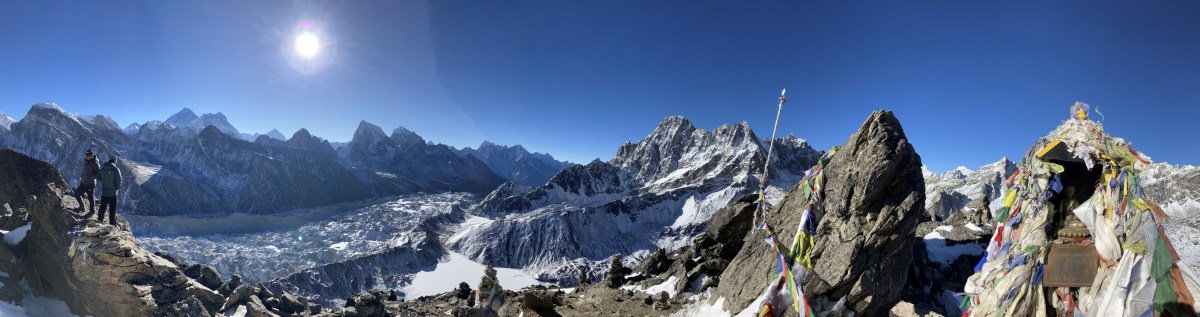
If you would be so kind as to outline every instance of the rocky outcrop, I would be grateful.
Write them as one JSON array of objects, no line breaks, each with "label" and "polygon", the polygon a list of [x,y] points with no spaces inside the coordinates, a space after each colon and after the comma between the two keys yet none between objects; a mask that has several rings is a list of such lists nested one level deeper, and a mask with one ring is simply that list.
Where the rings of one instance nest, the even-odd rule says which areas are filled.
[{"label": "rocky outcrop", "polygon": [[[824,171],[823,199],[814,212],[818,221],[815,247],[812,251],[813,266],[802,286],[811,303],[821,307],[845,297],[847,308],[865,316],[882,316],[900,300],[900,292],[906,281],[906,272],[911,261],[916,228],[926,217],[923,210],[925,191],[920,158],[908,141],[897,119],[888,111],[877,111],[871,115],[830,160]],[[726,310],[739,311],[760,295],[766,286],[770,284],[768,272],[772,272],[775,265],[761,230],[753,230],[745,239],[745,244],[721,276],[721,281],[740,281],[719,288],[718,295],[727,298]],[[767,217],[779,236],[788,239],[796,234],[797,226],[807,206],[802,189],[798,186],[793,188]]]},{"label": "rocky outcrop", "polygon": [[[62,299],[74,314],[100,316],[209,316],[221,310],[247,310],[250,316],[266,316],[316,314],[321,309],[291,294],[283,293],[278,297],[261,286],[239,285],[236,290],[227,294],[216,293],[212,285],[228,285],[213,268],[186,264],[164,254],[151,254],[136,242],[125,219],[119,216],[117,226],[99,223],[74,212],[80,207],[56,169],[51,165],[10,150],[0,150],[0,190],[0,204],[14,206],[27,211],[31,222],[27,236],[14,249],[0,244],[0,270],[5,271],[5,286],[17,284],[7,282],[25,280],[32,295]],[[9,301],[17,301],[28,294],[13,293],[11,288],[0,288],[0,298]]]},{"label": "rocky outcrop", "polygon": [[79,219],[69,210],[79,207],[74,199],[68,199],[70,190],[52,166],[21,154],[6,150],[0,150],[0,173],[6,181],[6,190],[0,191],[0,203],[17,204],[29,210],[32,225],[27,237],[23,241],[25,254],[15,254],[24,266],[23,274],[34,294],[63,299],[74,313],[101,316],[147,316],[157,314],[162,307],[185,301],[199,302],[209,310],[220,303],[220,296],[184,275],[174,263],[145,251],[135,241],[122,218],[118,226],[96,224],[87,219]]},{"label": "rocky outcrop", "polygon": [[695,238],[690,246],[673,251],[668,255],[663,249],[659,249],[653,254],[642,261],[633,272],[635,284],[641,287],[660,285],[674,279],[674,284],[670,285],[676,295],[688,292],[695,294],[702,293],[710,288],[719,286],[722,273],[729,268],[730,263],[743,247],[746,234],[750,231],[754,211],[757,207],[757,195],[748,195],[737,200],[735,204],[717,211],[707,224],[708,231]]}]

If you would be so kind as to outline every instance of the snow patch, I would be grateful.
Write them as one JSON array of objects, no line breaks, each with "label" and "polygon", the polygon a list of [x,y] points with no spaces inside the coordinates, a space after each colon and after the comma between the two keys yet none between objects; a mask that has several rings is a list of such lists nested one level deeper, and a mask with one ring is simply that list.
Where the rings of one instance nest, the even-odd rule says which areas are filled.
[{"label": "snow patch", "polygon": [[330,245],[330,248],[334,250],[343,251],[349,246],[349,242],[341,242]]},{"label": "snow patch", "polygon": [[731,317],[731,315],[723,309],[725,302],[725,297],[721,297],[711,303],[706,300],[697,300],[694,304],[688,305],[669,316],[673,317]]},{"label": "snow patch", "polygon": [[670,297],[675,297],[676,293],[675,290],[675,286],[679,279],[677,276],[670,276],[667,280],[659,284],[646,287],[639,285],[630,285],[622,286],[621,289],[642,292],[652,295],[656,295],[662,292],[667,292]]},{"label": "snow patch", "polygon": [[704,223],[708,221],[716,211],[728,205],[736,196],[741,188],[731,186],[716,192],[709,194],[698,200],[696,195],[690,196],[684,203],[682,209],[682,213],[674,222],[671,226],[673,228],[679,228],[699,223]]},{"label": "snow patch", "polygon": [[492,219],[472,215],[468,215],[463,223],[460,224],[456,233],[447,240],[452,243],[472,234],[476,228],[490,224],[495,221]]},{"label": "snow patch", "polygon": [[940,226],[935,230],[924,236],[925,246],[927,250],[927,258],[931,261],[938,262],[949,266],[954,260],[963,255],[982,255],[984,250],[982,246],[976,243],[966,243],[948,246],[947,242],[941,233],[942,227],[950,227],[948,226]]},{"label": "snow patch", "polygon": [[79,316],[72,313],[66,303],[60,300],[49,298],[30,296],[25,298],[21,301],[20,305],[16,305],[2,301],[0,301],[0,316],[7,317],[22,317],[67,316]]},{"label": "snow patch", "polygon": [[983,229],[973,223],[968,223],[964,226],[967,228],[974,231],[979,232],[983,232]]},{"label": "snow patch", "polygon": [[[464,282],[473,283],[477,276],[482,278],[485,266],[457,252],[449,252],[449,260],[438,264],[432,271],[423,271],[415,274],[411,284],[403,289],[406,298],[416,298],[421,296],[434,295],[450,291],[457,286],[457,282]],[[497,272],[497,277],[502,288],[508,290],[516,290],[541,283],[532,276],[520,270],[507,268],[495,268]]]},{"label": "snow patch", "polygon": [[9,232],[0,231],[0,234],[3,234],[4,240],[7,244],[11,246],[15,246],[21,242],[26,236],[31,227],[32,222],[30,222]]}]

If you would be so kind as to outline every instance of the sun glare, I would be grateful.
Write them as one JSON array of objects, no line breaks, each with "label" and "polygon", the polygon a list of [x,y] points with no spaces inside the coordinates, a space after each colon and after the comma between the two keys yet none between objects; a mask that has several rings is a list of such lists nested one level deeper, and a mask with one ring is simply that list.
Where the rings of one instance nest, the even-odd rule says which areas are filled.
[{"label": "sun glare", "polygon": [[294,43],[294,49],[296,54],[303,58],[308,59],[315,57],[319,53],[320,47],[320,39],[314,34],[308,32],[304,32],[296,36]]}]

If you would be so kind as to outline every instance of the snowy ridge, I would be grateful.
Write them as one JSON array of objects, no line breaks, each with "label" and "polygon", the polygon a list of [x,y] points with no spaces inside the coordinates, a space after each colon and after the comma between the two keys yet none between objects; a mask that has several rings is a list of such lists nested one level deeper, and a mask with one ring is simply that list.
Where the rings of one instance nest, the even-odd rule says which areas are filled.
[{"label": "snowy ridge", "polygon": [[944,220],[952,213],[964,209],[969,201],[977,199],[988,199],[990,210],[998,210],[1002,203],[999,199],[1007,188],[1003,183],[1016,169],[1015,163],[1002,157],[999,161],[982,166],[975,170],[971,170],[961,166],[953,170],[943,173],[935,173],[923,166],[922,169],[926,184],[926,210],[935,220]]},{"label": "snowy ridge", "polygon": [[13,118],[3,113],[0,113],[0,129],[6,129],[4,130],[10,129],[10,127],[15,121]]},{"label": "snowy ridge", "polygon": [[[456,236],[446,242],[449,247],[477,261],[507,267],[521,267],[545,280],[574,281],[574,265],[593,265],[593,272],[603,272],[603,260],[615,253],[630,254],[647,254],[656,247],[677,248],[705,230],[704,225],[713,212],[757,188],[768,140],[758,139],[746,123],[719,126],[711,132],[696,128],[683,117],[668,117],[646,138],[636,143],[626,143],[621,146],[616,157],[609,162],[596,161],[561,171],[544,185],[522,192],[513,186],[503,186],[488,196],[470,212],[497,220],[472,228],[473,235]],[[792,171],[803,171],[814,164],[821,153],[811,149],[804,140],[791,136],[777,139],[769,192],[781,193],[799,178]]]}]

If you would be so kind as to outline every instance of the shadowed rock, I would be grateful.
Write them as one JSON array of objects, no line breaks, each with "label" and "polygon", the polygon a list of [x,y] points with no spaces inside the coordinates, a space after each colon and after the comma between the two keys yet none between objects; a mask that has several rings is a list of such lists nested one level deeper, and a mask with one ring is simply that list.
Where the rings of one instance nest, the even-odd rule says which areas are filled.
[{"label": "shadowed rock", "polygon": [[[908,141],[897,119],[888,111],[876,111],[832,158],[824,170],[823,199],[814,213],[819,221],[812,257],[813,266],[802,288],[809,301],[819,306],[845,297],[847,307],[863,316],[882,316],[900,300],[900,291],[906,282],[906,271],[911,261],[916,227],[924,218],[924,187],[920,158]],[[762,230],[753,230],[745,239],[745,245],[719,278],[723,281],[741,281],[720,286],[718,296],[728,298],[726,310],[740,311],[761,294],[770,283],[770,273],[775,271],[772,253],[763,241],[765,236]],[[802,189],[796,186],[767,217],[781,239],[790,243],[806,207]]]}]

